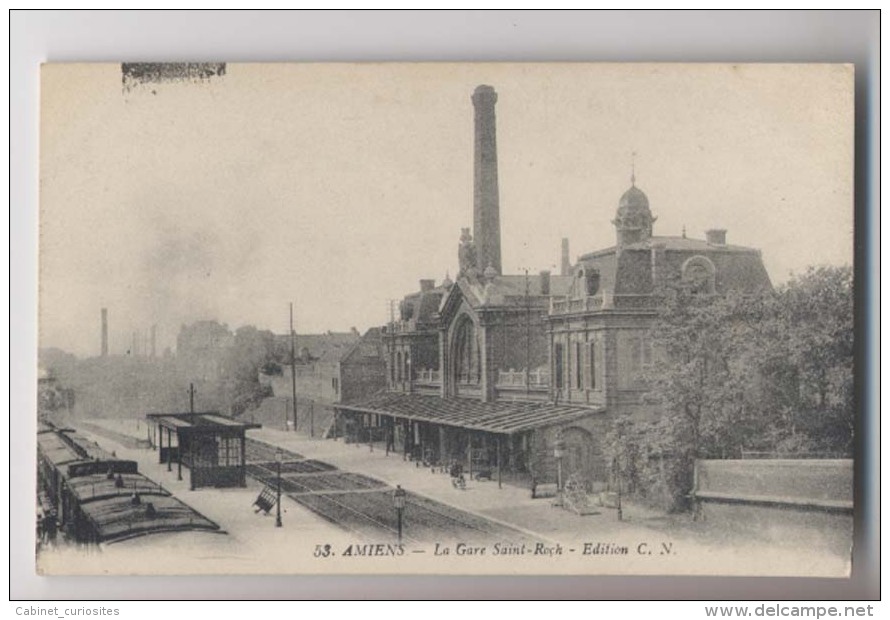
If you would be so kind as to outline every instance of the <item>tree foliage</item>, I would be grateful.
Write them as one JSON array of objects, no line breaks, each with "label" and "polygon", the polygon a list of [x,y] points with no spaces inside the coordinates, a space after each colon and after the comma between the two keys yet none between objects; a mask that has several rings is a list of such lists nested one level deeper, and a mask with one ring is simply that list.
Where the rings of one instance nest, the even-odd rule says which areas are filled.
[{"label": "tree foliage", "polygon": [[225,386],[227,405],[233,415],[239,415],[245,411],[256,406],[264,398],[271,395],[271,388],[259,384],[259,370],[272,360],[274,337],[271,331],[258,329],[253,326],[245,326],[237,329],[234,334],[233,345],[224,359],[222,380]]},{"label": "tree foliage", "polygon": [[776,454],[785,456],[850,455],[853,441],[853,271],[848,267],[814,267],[775,290],[755,294],[699,295],[679,281],[661,291],[662,304],[650,334],[657,362],[647,376],[648,396],[658,414],[651,420],[619,420],[612,431],[611,445],[622,475],[631,488],[661,504],[678,509],[691,488],[692,466],[696,458],[740,458],[743,451]]}]

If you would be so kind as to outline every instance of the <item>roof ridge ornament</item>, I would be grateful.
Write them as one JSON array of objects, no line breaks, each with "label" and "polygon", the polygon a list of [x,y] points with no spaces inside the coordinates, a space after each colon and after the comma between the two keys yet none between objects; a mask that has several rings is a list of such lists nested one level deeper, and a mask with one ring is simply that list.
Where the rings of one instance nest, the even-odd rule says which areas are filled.
[{"label": "roof ridge ornament", "polygon": [[635,150],[631,154],[631,169],[632,167],[631,182],[632,186],[635,187],[635,182],[636,178],[635,173],[635,159],[637,154]]}]

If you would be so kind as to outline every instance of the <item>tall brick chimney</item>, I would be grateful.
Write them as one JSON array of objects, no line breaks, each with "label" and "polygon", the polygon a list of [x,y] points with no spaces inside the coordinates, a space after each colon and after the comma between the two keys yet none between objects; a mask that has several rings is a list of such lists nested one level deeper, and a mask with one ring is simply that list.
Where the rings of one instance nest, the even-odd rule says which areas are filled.
[{"label": "tall brick chimney", "polygon": [[106,308],[101,308],[101,357],[108,357],[108,314]]},{"label": "tall brick chimney", "polygon": [[498,96],[492,86],[480,85],[475,90],[472,96],[475,112],[475,153],[474,176],[474,235],[477,253],[477,264],[480,272],[491,266],[498,276],[502,274],[500,239],[498,177],[495,105]]}]

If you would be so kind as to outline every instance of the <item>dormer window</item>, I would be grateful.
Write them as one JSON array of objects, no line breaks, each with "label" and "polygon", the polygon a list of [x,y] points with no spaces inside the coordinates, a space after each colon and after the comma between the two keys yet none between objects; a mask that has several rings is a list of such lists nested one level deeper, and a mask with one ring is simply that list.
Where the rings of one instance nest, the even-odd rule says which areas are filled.
[{"label": "dormer window", "polygon": [[413,304],[403,299],[399,306],[400,313],[400,317],[402,321],[406,321],[410,320],[413,316],[414,312],[414,308]]},{"label": "dormer window", "polygon": [[585,277],[586,294],[589,296],[594,296],[599,292],[600,284],[600,274],[597,270],[593,269],[586,272]]},{"label": "dormer window", "polygon": [[713,294],[715,291],[715,281],[716,269],[712,261],[704,256],[698,255],[690,258],[685,261],[681,268],[683,282],[687,285],[694,294]]},{"label": "dormer window", "polygon": [[594,296],[599,292],[600,284],[600,275],[597,269],[588,268],[578,269],[577,276],[577,284],[575,288],[579,296]]}]

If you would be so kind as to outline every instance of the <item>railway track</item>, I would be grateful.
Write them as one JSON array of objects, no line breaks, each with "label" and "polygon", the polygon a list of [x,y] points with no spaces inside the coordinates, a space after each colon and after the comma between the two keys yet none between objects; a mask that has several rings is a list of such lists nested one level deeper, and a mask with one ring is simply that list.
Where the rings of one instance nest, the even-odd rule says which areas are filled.
[{"label": "railway track", "polygon": [[[306,458],[298,453],[282,450],[281,477],[282,493],[333,524],[368,539],[392,540],[397,534],[396,516],[392,503],[392,487],[380,480],[359,473],[344,471],[324,462]],[[509,527],[409,491],[403,516],[403,539],[410,542],[457,540],[469,542],[480,542],[492,540],[535,541],[531,536]],[[247,474],[268,486],[276,486],[278,465],[274,460],[276,447],[255,440],[247,440]]]}]

